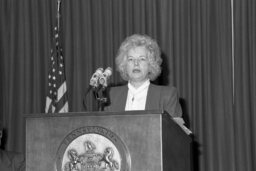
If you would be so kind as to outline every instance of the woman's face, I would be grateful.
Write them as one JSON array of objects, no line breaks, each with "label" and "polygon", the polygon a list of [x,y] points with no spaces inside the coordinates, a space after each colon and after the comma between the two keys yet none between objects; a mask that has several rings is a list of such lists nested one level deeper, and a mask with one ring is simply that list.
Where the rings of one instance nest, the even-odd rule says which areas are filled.
[{"label": "woman's face", "polygon": [[127,72],[129,77],[129,81],[134,82],[143,82],[147,80],[148,79],[149,65],[147,54],[147,51],[145,47],[141,46],[142,47],[136,47],[129,50],[127,54]]}]

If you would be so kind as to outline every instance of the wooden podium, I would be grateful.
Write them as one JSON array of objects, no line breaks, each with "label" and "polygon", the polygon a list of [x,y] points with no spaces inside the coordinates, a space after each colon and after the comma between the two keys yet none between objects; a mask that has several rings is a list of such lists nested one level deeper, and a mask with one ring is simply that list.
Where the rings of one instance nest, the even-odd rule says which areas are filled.
[{"label": "wooden podium", "polygon": [[91,112],[52,114],[35,114],[26,116],[26,171],[66,171],[70,170],[85,171],[157,171],[191,171],[191,139],[171,118],[168,114],[160,111],[130,111],[128,112]]}]

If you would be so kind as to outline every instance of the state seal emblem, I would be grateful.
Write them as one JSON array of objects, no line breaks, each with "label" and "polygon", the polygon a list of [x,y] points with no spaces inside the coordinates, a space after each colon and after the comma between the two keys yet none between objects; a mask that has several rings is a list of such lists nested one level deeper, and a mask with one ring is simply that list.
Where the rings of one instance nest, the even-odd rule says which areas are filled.
[{"label": "state seal emblem", "polygon": [[117,135],[108,129],[102,127],[94,126],[88,126],[79,128],[73,131],[67,135],[60,145],[56,157],[56,170],[59,171],[130,171],[130,167],[131,163],[129,151],[125,145]]}]

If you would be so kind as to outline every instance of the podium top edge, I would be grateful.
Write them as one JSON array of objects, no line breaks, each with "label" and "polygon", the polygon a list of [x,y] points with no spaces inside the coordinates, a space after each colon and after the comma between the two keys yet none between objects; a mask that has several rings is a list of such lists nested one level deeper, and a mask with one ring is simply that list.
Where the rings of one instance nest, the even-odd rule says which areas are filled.
[{"label": "podium top edge", "polygon": [[25,114],[24,117],[26,118],[30,118],[47,117],[63,117],[68,116],[66,117],[75,116],[110,116],[123,115],[121,116],[128,115],[149,115],[147,114],[160,115],[165,114],[165,112],[160,110],[138,110],[136,111],[119,111],[115,112],[99,111],[98,112],[96,111],[76,112],[58,113],[43,113],[29,114]]}]

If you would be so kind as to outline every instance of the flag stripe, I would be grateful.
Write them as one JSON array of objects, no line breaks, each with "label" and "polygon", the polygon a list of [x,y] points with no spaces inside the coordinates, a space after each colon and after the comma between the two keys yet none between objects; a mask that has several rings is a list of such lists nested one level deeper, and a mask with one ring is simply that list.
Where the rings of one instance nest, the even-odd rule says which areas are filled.
[{"label": "flag stripe", "polygon": [[69,111],[69,109],[68,102],[66,102],[64,106],[63,106],[59,112],[60,113],[64,113]]},{"label": "flag stripe", "polygon": [[46,98],[46,102],[45,113],[49,113],[50,106],[52,105],[52,99],[47,96]]},{"label": "flag stripe", "polygon": [[66,81],[64,81],[61,86],[60,86],[58,90],[58,95],[57,93],[58,96],[57,101],[59,101],[65,94],[67,92]]},{"label": "flag stripe", "polygon": [[55,104],[57,105],[54,105],[56,109],[55,110],[56,113],[59,113],[59,110],[60,112],[63,107],[63,105],[64,107],[67,101],[67,96],[65,95],[63,96],[61,96],[63,97],[59,99],[59,101]]}]

